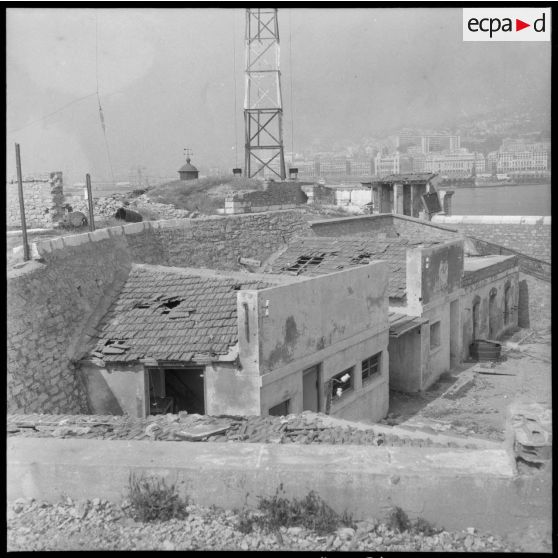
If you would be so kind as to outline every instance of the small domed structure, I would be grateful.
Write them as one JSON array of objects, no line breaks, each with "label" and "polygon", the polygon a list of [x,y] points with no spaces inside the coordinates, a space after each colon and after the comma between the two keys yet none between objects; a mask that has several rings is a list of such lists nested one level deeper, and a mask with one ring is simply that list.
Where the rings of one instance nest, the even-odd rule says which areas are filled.
[{"label": "small domed structure", "polygon": [[180,179],[184,181],[197,179],[199,172],[197,168],[190,164],[190,158],[188,157],[185,164],[178,171]]}]

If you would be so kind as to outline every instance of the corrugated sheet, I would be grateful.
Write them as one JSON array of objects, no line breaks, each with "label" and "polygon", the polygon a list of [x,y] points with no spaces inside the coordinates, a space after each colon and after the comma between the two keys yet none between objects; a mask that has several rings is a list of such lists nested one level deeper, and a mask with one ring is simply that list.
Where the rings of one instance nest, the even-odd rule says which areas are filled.
[{"label": "corrugated sheet", "polygon": [[420,317],[414,317],[394,312],[390,312],[388,316],[390,326],[389,331],[389,336],[396,338],[428,322],[428,319]]}]

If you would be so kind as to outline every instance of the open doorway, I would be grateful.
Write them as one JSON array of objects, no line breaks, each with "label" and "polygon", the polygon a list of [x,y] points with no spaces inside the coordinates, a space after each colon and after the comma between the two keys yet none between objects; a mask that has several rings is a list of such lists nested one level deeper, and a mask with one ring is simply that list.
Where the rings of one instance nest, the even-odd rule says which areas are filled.
[{"label": "open doorway", "polygon": [[205,414],[204,373],[204,367],[193,367],[189,368],[175,368],[153,369],[149,370],[150,386],[150,414],[176,413],[183,411],[190,413]]},{"label": "open doorway", "polygon": [[320,412],[320,389],[319,385],[320,377],[320,368],[318,364],[303,371],[303,410],[309,410],[315,412]]}]

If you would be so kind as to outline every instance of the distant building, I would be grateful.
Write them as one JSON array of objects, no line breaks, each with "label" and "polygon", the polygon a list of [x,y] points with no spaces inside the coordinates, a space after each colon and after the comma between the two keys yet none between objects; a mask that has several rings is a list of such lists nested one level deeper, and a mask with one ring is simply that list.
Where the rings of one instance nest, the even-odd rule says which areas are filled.
[{"label": "distant building", "polygon": [[396,140],[397,148],[402,152],[411,151],[425,153],[447,151],[457,151],[460,147],[460,136],[447,134],[418,134],[412,131],[405,130],[400,132]]},{"label": "distant building", "polygon": [[197,168],[193,166],[190,162],[190,158],[188,157],[185,164],[178,171],[180,179],[184,181],[193,180],[197,179],[199,175],[199,172]]},{"label": "distant building", "polygon": [[492,172],[506,172],[529,171],[545,171],[549,169],[550,151],[543,149],[525,149],[521,151],[513,150],[501,150],[487,154],[488,169]]},{"label": "distant building", "polygon": [[469,175],[485,171],[486,167],[485,157],[480,153],[471,153],[461,148],[458,152],[430,153],[413,157],[413,172],[424,172],[437,173],[448,176],[458,176]]},{"label": "distant building", "polygon": [[386,155],[379,153],[375,159],[375,175],[381,178],[393,174],[412,172],[413,168],[413,161],[411,157],[398,153]]}]

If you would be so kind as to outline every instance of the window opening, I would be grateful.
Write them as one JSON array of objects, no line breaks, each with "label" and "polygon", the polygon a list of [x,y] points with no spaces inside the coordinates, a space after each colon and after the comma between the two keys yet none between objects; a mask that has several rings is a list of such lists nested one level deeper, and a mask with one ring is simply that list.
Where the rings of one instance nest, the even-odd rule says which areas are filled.
[{"label": "window opening", "polygon": [[342,398],[354,388],[354,367],[351,367],[336,375],[331,378],[328,381],[326,385],[327,396],[326,403],[326,414],[328,414],[332,403],[338,401]]},{"label": "window opening", "polygon": [[380,352],[362,361],[361,365],[362,369],[362,379],[363,383],[370,380],[374,376],[381,373],[380,365],[381,359],[381,352]]},{"label": "window opening", "polygon": [[288,399],[274,406],[269,409],[268,414],[272,416],[285,416],[289,414],[290,403],[290,399]]}]

